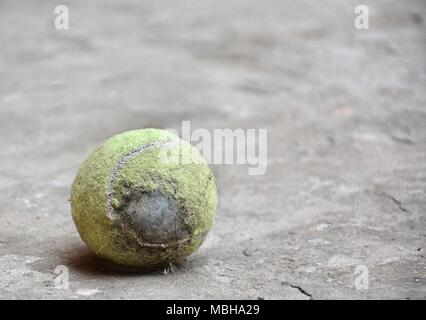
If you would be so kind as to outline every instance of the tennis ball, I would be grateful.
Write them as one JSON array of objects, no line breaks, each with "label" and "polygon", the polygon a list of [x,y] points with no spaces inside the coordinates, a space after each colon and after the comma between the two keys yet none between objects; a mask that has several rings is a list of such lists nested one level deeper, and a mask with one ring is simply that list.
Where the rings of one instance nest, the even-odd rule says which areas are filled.
[{"label": "tennis ball", "polygon": [[217,197],[215,179],[205,160],[195,148],[168,131],[156,129],[143,129],[130,131],[119,134],[107,140],[91,154],[81,166],[73,183],[71,193],[71,202],[72,216],[81,237],[90,249],[98,256],[123,266],[150,269],[160,268],[170,263],[181,260],[195,251],[202,243],[213,224],[217,205]]}]

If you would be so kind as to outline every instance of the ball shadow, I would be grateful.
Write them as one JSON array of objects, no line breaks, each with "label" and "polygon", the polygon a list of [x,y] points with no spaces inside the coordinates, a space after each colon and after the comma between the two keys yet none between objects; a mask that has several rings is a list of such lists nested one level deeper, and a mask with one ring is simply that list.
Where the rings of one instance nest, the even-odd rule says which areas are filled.
[{"label": "ball shadow", "polygon": [[[161,276],[168,272],[169,266],[161,266],[151,269],[144,269],[121,266],[100,258],[91,252],[88,248],[83,245],[77,247],[73,247],[70,251],[65,253],[63,260],[63,264],[78,271],[79,273],[88,275],[97,276],[133,276],[137,275],[142,276]],[[175,269],[179,269],[181,265],[177,265]]]},{"label": "ball shadow", "polygon": [[157,267],[149,269],[145,269],[121,266],[100,258],[90,251],[84,244],[72,247],[68,249],[65,249],[60,256],[60,263],[73,269],[83,275],[92,276],[118,276],[122,277],[143,276],[162,276],[173,273],[187,272],[195,267],[205,263],[203,256],[199,257],[186,258],[180,261],[176,261],[171,264],[157,266]]}]

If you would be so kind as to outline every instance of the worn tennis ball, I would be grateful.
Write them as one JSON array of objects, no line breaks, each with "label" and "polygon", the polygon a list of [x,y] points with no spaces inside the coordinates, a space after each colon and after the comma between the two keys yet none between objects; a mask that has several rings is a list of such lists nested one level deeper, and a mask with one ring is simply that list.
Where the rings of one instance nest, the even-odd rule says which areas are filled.
[{"label": "worn tennis ball", "polygon": [[71,206],[73,219],[81,237],[90,249],[98,256],[123,266],[155,269],[180,260],[194,252],[202,243],[214,223],[217,201],[215,179],[205,160],[195,148],[168,131],[156,129],[143,129],[130,131],[119,134],[107,140],[91,154],[81,166],[73,183],[71,193]]}]

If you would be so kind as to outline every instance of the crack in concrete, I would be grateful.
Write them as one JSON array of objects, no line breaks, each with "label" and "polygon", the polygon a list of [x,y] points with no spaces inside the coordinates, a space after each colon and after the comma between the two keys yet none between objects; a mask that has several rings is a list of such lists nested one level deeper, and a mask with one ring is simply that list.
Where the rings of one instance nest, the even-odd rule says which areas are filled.
[{"label": "crack in concrete", "polygon": [[399,137],[394,135],[391,135],[391,139],[396,142],[401,144],[410,145],[415,145],[414,141],[408,138]]},{"label": "crack in concrete", "polygon": [[393,196],[389,194],[385,193],[383,193],[383,197],[384,196],[389,199],[395,204],[396,204],[401,211],[406,212],[411,212],[408,209],[403,206],[402,202]]},{"label": "crack in concrete", "polygon": [[307,291],[300,286],[291,284],[292,283],[284,282],[281,284],[289,286],[292,288],[296,289],[301,293],[306,296],[311,300],[313,300],[313,298],[312,294]]},{"label": "crack in concrete", "polygon": [[300,290],[298,291],[300,292],[308,297],[309,297],[310,300],[314,299],[312,298],[312,294],[311,294],[302,288],[302,287],[294,285],[290,285],[290,287]]}]

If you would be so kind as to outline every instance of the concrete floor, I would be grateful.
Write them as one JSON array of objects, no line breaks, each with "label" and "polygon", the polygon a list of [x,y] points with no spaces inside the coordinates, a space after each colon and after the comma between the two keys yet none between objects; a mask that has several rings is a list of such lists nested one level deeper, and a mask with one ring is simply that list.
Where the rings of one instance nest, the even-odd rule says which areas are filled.
[{"label": "concrete floor", "polygon": [[[256,0],[156,1],[62,1],[70,9],[70,30],[57,31],[54,27],[56,1],[32,1],[2,0],[0,7],[0,298],[48,299],[71,298],[155,299],[159,298],[342,299],[411,299],[426,298],[426,89],[426,4],[422,1],[362,1],[370,10],[370,29],[356,30],[353,24],[356,1],[260,1]],[[249,176],[245,165],[214,165],[220,199],[216,224],[203,246],[172,273],[135,274],[116,270],[93,256],[80,239],[71,218],[69,200],[70,187],[79,166],[89,153],[106,138],[126,130],[145,127],[180,128],[182,120],[190,120],[193,128],[268,128],[268,172],[261,176]],[[69,289],[55,288],[57,265],[65,265],[69,271]],[[368,270],[369,288],[356,289],[357,270]]]}]

